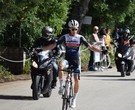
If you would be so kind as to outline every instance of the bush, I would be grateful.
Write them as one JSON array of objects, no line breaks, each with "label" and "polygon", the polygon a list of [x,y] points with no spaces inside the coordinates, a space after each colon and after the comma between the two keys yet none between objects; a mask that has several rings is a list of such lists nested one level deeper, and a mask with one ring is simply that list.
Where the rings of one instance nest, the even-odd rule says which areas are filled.
[{"label": "bush", "polygon": [[84,46],[81,46],[81,50],[80,48],[81,52],[81,65],[82,71],[86,71],[88,67],[89,59],[90,53],[89,49]]},{"label": "bush", "polygon": [[9,71],[7,71],[9,70],[4,67],[0,65],[0,82],[5,82],[5,80],[9,80],[14,79],[13,73],[12,75]]},{"label": "bush", "polygon": [[25,65],[23,69],[23,73],[25,74],[29,74],[30,72],[30,59],[28,59],[25,63]]}]

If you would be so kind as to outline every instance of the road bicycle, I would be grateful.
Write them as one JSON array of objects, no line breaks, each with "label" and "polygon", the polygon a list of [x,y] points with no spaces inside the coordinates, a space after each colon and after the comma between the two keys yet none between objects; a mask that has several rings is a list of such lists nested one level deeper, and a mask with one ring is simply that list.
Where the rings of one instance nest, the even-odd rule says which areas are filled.
[{"label": "road bicycle", "polygon": [[65,83],[63,92],[62,97],[62,101],[63,99],[62,104],[62,110],[67,110],[70,106],[71,108],[71,104],[73,96],[73,83],[72,79],[73,73],[73,66],[70,66],[68,69],[60,70],[63,71],[67,72]]}]

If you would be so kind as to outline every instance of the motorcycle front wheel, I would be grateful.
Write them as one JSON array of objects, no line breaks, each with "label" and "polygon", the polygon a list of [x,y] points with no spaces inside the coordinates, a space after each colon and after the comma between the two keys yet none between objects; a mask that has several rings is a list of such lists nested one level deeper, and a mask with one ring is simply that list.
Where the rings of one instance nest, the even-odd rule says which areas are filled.
[{"label": "motorcycle front wheel", "polygon": [[50,97],[52,93],[52,88],[50,87],[47,92],[48,93],[43,94],[44,97]]},{"label": "motorcycle front wheel", "polygon": [[126,72],[125,69],[125,64],[122,64],[121,67],[121,77],[125,77]]},{"label": "motorcycle front wheel", "polygon": [[42,85],[42,79],[40,75],[37,75],[36,77],[35,75],[33,88],[32,95],[34,100],[38,100],[40,96]]}]

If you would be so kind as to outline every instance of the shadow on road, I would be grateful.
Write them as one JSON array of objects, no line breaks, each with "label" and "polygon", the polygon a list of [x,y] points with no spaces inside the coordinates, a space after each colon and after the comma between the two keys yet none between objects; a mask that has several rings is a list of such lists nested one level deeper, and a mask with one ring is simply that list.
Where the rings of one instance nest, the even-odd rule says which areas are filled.
[{"label": "shadow on road", "polygon": [[128,81],[135,81],[135,79],[103,79],[101,80],[108,81],[125,81],[123,82]]},{"label": "shadow on road", "polygon": [[7,95],[0,95],[0,99],[15,100],[26,100],[24,101],[29,100],[33,100],[32,97],[28,96],[19,96]]},{"label": "shadow on road", "polygon": [[[121,77],[121,75],[81,75],[81,77],[101,77],[100,79],[94,79],[94,80],[103,80],[103,81],[135,81],[135,79],[128,79],[128,76],[125,77]],[[122,79],[120,79],[118,78],[118,79],[116,79],[117,77],[121,77]],[[108,78],[108,79],[103,79],[103,78]],[[91,80],[93,80],[92,78]],[[115,77],[116,77],[116,78]],[[102,78],[102,79],[101,78]],[[111,79],[110,79],[111,78]],[[114,79],[113,78],[114,78]],[[127,78],[127,79],[126,78]]]},{"label": "shadow on road", "polygon": [[122,77],[119,75],[81,75],[81,77]]}]

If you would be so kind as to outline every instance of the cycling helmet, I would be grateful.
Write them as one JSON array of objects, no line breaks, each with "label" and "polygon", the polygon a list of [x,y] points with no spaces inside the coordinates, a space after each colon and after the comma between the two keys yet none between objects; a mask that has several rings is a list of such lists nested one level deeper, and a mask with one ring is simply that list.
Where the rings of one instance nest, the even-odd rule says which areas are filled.
[{"label": "cycling helmet", "polygon": [[43,27],[42,32],[42,36],[48,39],[52,36],[53,29],[49,26],[45,26],[47,27]]},{"label": "cycling helmet", "polygon": [[78,28],[79,26],[79,24],[77,20],[70,20],[68,23],[69,28]]}]

